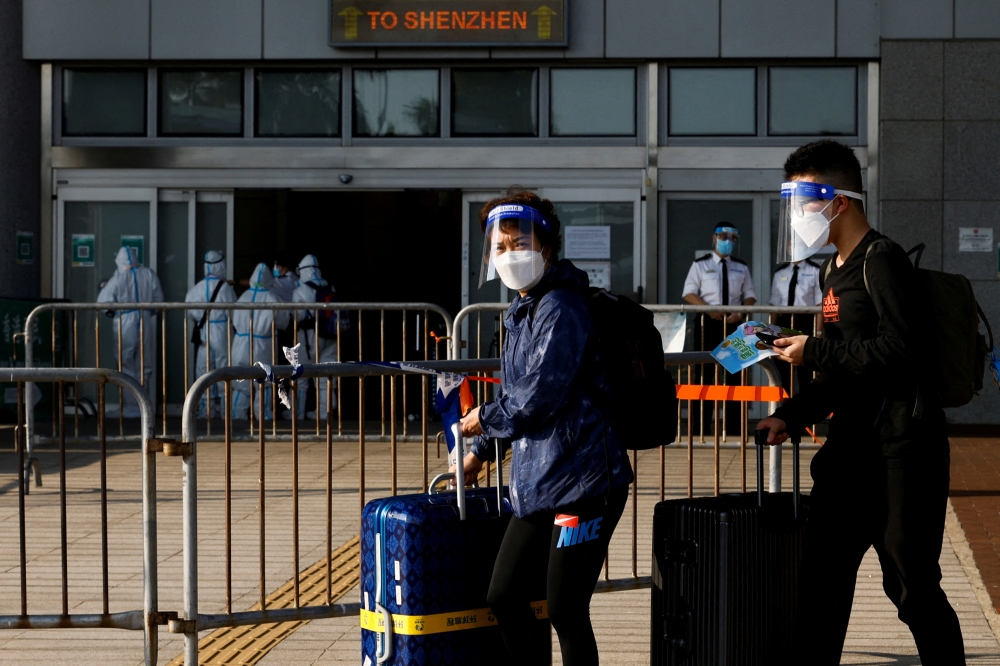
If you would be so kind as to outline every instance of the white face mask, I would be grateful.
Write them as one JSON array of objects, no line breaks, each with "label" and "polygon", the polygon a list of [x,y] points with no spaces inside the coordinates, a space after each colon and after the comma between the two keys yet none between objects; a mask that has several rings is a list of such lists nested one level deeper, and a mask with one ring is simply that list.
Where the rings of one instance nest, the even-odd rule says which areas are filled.
[{"label": "white face mask", "polygon": [[545,261],[540,251],[528,250],[530,251],[510,251],[497,254],[493,260],[497,273],[503,283],[510,289],[517,291],[526,291],[536,286],[543,276],[545,271]]},{"label": "white face mask", "polygon": [[791,257],[792,261],[801,261],[811,256],[828,244],[831,224],[839,214],[828,220],[823,213],[834,202],[830,202],[822,211],[797,213],[793,211],[790,215],[790,226],[795,235],[792,239]]}]

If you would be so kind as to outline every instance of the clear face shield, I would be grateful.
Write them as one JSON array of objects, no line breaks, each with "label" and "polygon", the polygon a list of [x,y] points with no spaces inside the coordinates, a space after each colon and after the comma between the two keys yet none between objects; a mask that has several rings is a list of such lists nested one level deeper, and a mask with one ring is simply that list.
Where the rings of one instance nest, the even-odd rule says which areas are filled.
[{"label": "clear face shield", "polygon": [[545,272],[545,261],[541,252],[542,246],[535,232],[535,225],[547,230],[551,229],[548,222],[535,208],[519,204],[505,204],[492,209],[488,215],[479,287],[498,276],[508,288],[517,291],[526,291],[538,284]]},{"label": "clear face shield", "polygon": [[831,185],[802,181],[782,183],[780,215],[777,244],[777,261],[780,263],[801,261],[813,255],[829,243],[830,225],[837,216],[831,212],[836,198],[842,196],[864,201],[863,195],[855,192],[836,189]]},{"label": "clear face shield", "polygon": [[723,257],[734,256],[738,256],[739,252],[739,233],[738,229],[721,223],[715,230],[713,234],[713,250]]}]

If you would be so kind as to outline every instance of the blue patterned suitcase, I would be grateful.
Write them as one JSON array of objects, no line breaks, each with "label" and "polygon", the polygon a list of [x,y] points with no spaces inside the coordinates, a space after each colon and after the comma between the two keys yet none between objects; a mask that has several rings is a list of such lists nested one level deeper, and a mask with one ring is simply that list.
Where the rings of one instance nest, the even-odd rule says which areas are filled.
[{"label": "blue patterned suitcase", "polygon": [[[500,632],[485,600],[497,554],[511,515],[505,487],[501,512],[497,488],[464,490],[465,520],[460,520],[458,492],[397,496],[370,501],[363,510],[361,536],[362,665],[385,664],[395,666],[505,665],[509,663]],[[391,626],[388,640],[384,627]],[[544,598],[544,587],[538,593]]]}]

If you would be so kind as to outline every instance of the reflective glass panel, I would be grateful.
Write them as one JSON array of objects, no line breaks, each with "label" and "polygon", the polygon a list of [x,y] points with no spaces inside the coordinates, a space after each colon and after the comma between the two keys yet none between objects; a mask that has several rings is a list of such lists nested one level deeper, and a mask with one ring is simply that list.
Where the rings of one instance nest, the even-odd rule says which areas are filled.
[{"label": "reflective glass panel", "polygon": [[669,135],[674,136],[735,136],[756,134],[756,68],[670,68],[669,73]]},{"label": "reflective glass panel", "polygon": [[774,67],[769,69],[769,135],[857,135],[857,67]]},{"label": "reflective glass panel", "polygon": [[146,136],[146,70],[98,70],[64,69],[62,94],[63,116],[63,136]]},{"label": "reflective glass panel", "polygon": [[752,259],[753,243],[753,200],[676,200],[667,200],[667,304],[682,304],[684,282],[694,260],[712,252],[712,239],[714,228],[723,221],[740,230],[738,257],[747,262],[753,271]]},{"label": "reflective glass panel", "polygon": [[498,70],[476,69],[454,69],[452,73],[452,135],[457,136],[538,136],[538,107],[537,102],[538,80],[538,69],[512,69]]},{"label": "reflective glass panel", "polygon": [[550,133],[554,136],[635,136],[635,68],[620,69],[551,69]]},{"label": "reflective glass panel", "polygon": [[440,136],[439,73],[438,69],[416,70],[403,69],[395,70],[355,69],[353,75],[354,117],[354,136]]},{"label": "reflective glass panel", "polygon": [[160,70],[160,134],[167,136],[239,136],[243,134],[242,70]]},{"label": "reflective glass panel", "polygon": [[255,135],[265,137],[338,137],[341,133],[341,75],[339,70],[312,70],[295,72],[275,70],[257,70],[256,75],[256,104]]},{"label": "reflective glass panel", "polygon": [[570,259],[578,268],[587,271],[592,286],[602,287],[619,294],[631,294],[635,293],[634,268],[634,204],[630,202],[573,202],[561,203],[555,202],[554,206],[562,226],[561,235],[563,240],[560,258]]}]

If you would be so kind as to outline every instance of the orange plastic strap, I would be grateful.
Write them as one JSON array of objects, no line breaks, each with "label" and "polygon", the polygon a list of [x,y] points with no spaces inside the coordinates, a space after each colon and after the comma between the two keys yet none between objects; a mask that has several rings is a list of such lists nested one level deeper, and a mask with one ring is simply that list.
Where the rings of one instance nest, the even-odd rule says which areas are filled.
[{"label": "orange plastic strap", "polygon": [[683,400],[728,401],[755,402],[779,402],[789,396],[782,387],[760,386],[686,385],[678,385],[676,389],[677,399]]}]

